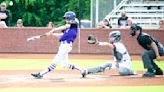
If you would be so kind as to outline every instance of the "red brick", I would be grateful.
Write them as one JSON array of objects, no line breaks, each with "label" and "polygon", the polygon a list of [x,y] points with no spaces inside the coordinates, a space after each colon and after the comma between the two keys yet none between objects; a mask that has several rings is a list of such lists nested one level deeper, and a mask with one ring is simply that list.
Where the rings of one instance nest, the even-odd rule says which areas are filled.
[{"label": "red brick", "polygon": [[[0,29],[0,52],[11,53],[11,52],[14,53],[56,53],[58,49],[59,45],[59,42],[57,38],[55,37],[46,37],[39,39],[41,40],[36,40],[30,43],[27,43],[26,40],[29,37],[42,34],[49,31],[51,29],[45,28],[36,28],[30,27],[32,28],[26,27],[28,28],[6,28]],[[106,47],[102,47],[94,45],[91,45],[87,43],[87,39],[88,35],[95,35],[98,39],[100,41],[108,41],[108,33],[114,30],[120,30],[122,35],[122,41],[125,45],[130,53],[133,54],[141,54],[142,50],[143,50],[137,43],[135,39],[131,38],[129,34],[131,32],[127,29],[104,29],[100,30],[96,29],[82,29],[78,32],[80,33],[75,41],[73,45],[73,49],[71,53],[79,53],[79,43],[80,45],[80,53],[100,54],[108,54],[112,53],[110,48]],[[164,30],[155,30],[151,29],[149,30],[142,30],[145,32],[151,35],[161,42],[163,45],[164,43]],[[79,41],[79,35],[80,37],[80,44]]]}]

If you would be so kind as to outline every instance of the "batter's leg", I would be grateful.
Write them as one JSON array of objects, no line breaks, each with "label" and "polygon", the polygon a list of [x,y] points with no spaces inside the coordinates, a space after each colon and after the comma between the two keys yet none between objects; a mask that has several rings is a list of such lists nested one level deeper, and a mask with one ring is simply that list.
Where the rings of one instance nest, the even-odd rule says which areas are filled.
[{"label": "batter's leg", "polygon": [[60,45],[58,52],[54,58],[53,58],[52,62],[47,68],[40,72],[35,74],[31,74],[32,76],[37,78],[41,78],[46,74],[52,71],[53,69],[54,71],[54,69],[57,65],[58,63],[62,61],[63,57],[62,59],[64,52],[65,54],[64,50],[65,51],[64,49],[66,48],[63,49],[64,46]]},{"label": "batter's leg", "polygon": [[62,59],[61,56],[63,55],[59,53],[58,52],[54,58],[53,58],[52,62],[47,68],[40,72],[40,75],[43,76],[49,72],[50,72],[55,69],[57,65]]},{"label": "batter's leg", "polygon": [[82,69],[81,68],[77,66],[72,64],[68,64],[68,53],[64,53],[66,54],[62,57],[64,57],[62,61],[61,62],[61,66],[62,64],[63,68],[65,68],[73,70],[77,70],[81,72]]}]

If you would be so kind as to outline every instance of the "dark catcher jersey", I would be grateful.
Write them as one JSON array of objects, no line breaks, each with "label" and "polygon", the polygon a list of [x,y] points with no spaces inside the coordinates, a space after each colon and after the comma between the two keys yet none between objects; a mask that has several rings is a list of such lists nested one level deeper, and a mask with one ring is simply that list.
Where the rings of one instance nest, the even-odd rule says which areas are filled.
[{"label": "dark catcher jersey", "polygon": [[152,49],[151,44],[153,42],[157,43],[155,44],[158,45],[158,41],[149,35],[145,33],[141,33],[138,37],[137,40],[140,46],[141,45],[144,49],[148,50]]}]

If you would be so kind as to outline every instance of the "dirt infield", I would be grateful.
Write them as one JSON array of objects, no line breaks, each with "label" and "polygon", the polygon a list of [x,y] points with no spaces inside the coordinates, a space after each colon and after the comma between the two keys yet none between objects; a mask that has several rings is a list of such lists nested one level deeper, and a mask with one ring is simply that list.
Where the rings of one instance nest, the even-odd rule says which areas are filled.
[{"label": "dirt infield", "polygon": [[[23,59],[24,58],[39,59],[51,59],[56,55],[52,54],[0,54],[0,58],[14,58],[12,59],[16,58],[17,59],[18,58]],[[69,59],[113,59],[113,56],[111,55],[106,55],[108,54],[103,55],[97,54],[70,54],[69,57]],[[140,60],[140,56],[138,55],[134,55],[130,57],[132,57],[132,59],[136,60]]]},{"label": "dirt infield", "polygon": [[118,74],[114,71],[110,71],[99,74],[89,75],[85,77],[87,78],[81,78],[81,75],[77,72],[69,71],[65,70],[61,71],[58,70],[48,74],[49,75],[44,76],[44,78],[40,79],[36,79],[31,76],[30,73],[33,72],[37,72],[35,71],[27,71],[20,70],[22,71],[11,70],[8,71],[0,71],[1,72],[0,81],[0,88],[17,87],[61,87],[65,86],[69,87],[76,86],[87,86],[85,87],[92,86],[151,86],[164,85],[164,76],[160,77],[150,78],[142,78],[141,75],[127,76],[119,76],[115,74]]},{"label": "dirt infield", "polygon": [[[107,72],[91,75],[87,75],[87,77],[85,78],[81,78],[81,76],[79,72],[68,70],[56,70],[48,74],[42,79],[37,79],[33,78],[30,74],[39,71],[37,70],[0,70],[0,88],[17,87],[61,87],[65,86],[69,87],[76,86],[117,86],[153,86],[164,85],[164,76],[160,76],[153,78],[142,78],[141,75],[125,76],[118,76],[116,71],[105,71]],[[44,55],[40,54],[35,55],[27,54],[29,55],[23,54],[15,54],[17,55],[9,54],[2,54],[1,53],[0,58],[49,58],[49,59],[53,57],[53,55],[51,54]],[[106,55],[97,55],[99,56],[93,55],[70,55],[70,58],[73,59],[80,59],[84,58],[89,59],[109,59],[113,57]],[[136,59],[139,57],[137,56],[133,57]],[[139,71],[139,73],[143,73],[143,71]]]}]

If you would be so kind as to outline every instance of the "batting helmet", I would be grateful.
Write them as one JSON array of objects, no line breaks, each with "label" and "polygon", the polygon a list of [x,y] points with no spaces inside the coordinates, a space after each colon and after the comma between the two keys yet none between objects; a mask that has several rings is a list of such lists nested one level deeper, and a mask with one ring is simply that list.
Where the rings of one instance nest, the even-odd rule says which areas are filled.
[{"label": "batting helmet", "polygon": [[109,42],[112,43],[119,42],[121,39],[121,35],[120,31],[113,31],[109,33]]},{"label": "batting helmet", "polygon": [[71,11],[69,11],[65,13],[63,17],[64,19],[69,20],[74,20],[76,17],[75,13]]},{"label": "batting helmet", "polygon": [[142,32],[142,28],[136,24],[133,24],[130,28],[131,32],[130,33],[131,36],[135,36],[136,35],[136,31],[140,31],[140,34]]}]

